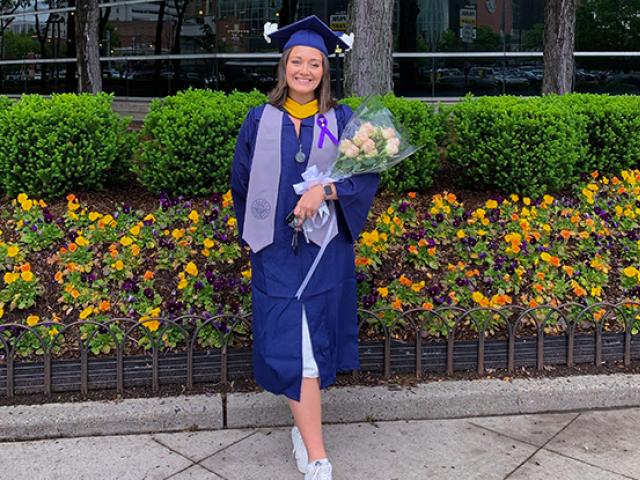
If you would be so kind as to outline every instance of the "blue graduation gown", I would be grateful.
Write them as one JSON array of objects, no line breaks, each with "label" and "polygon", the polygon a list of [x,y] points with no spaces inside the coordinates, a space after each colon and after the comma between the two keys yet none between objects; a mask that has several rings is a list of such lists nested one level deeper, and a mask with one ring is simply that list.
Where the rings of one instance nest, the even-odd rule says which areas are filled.
[{"label": "blue graduation gown", "polygon": [[[353,244],[363,228],[379,181],[379,174],[370,174],[355,176],[337,183],[337,216],[339,233],[330,243],[300,300],[295,299],[295,294],[311,266],[319,250],[318,246],[312,243],[307,244],[300,234],[298,255],[294,255],[291,248],[292,230],[285,222],[286,215],[293,210],[300,198],[293,189],[294,184],[302,181],[301,175],[307,167],[307,161],[301,164],[295,161],[294,157],[301,145],[308,160],[313,138],[313,117],[302,119],[299,139],[292,121],[285,111],[281,128],[281,170],[275,219],[274,242],[257,253],[251,252],[253,320],[253,365],[256,382],[266,390],[299,401],[302,378],[302,305],[305,306],[314,356],[319,370],[321,389],[335,382],[337,372],[359,368],[356,282]],[[237,141],[231,175],[231,189],[240,237],[242,236],[250,169],[259,123],[264,106],[251,109],[243,123]],[[340,135],[353,112],[349,107],[341,105],[335,108]]]}]

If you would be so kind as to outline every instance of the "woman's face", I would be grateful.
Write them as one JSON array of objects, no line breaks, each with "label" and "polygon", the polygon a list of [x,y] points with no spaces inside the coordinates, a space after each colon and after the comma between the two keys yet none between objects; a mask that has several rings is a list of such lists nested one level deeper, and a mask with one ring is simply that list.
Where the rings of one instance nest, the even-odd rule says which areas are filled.
[{"label": "woman's face", "polygon": [[286,66],[286,78],[289,89],[294,92],[303,95],[313,93],[320,83],[323,75],[323,54],[318,50],[312,47],[302,46],[296,46],[290,52]]}]

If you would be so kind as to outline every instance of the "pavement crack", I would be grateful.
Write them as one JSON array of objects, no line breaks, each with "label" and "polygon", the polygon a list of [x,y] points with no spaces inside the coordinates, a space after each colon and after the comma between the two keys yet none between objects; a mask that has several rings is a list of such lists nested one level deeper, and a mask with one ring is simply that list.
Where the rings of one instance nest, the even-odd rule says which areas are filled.
[{"label": "pavement crack", "polygon": [[544,448],[544,450],[563,457],[598,469],[606,472],[615,474],[627,479],[632,480],[640,480],[638,477],[632,477],[623,473],[616,471],[608,469],[599,465],[594,464],[576,457],[571,456],[550,448]]},{"label": "pavement crack", "polygon": [[[206,457],[195,463],[206,468],[201,463],[206,460],[237,444],[254,435],[259,432],[256,429],[245,436],[219,449],[214,452]],[[211,472],[217,475],[221,475],[219,473]]]},{"label": "pavement crack", "polygon": [[566,425],[553,435],[541,446],[536,448],[536,450],[517,466],[502,479],[506,480],[509,478],[532,458],[550,442],[566,429],[574,422],[580,417],[581,413],[578,413],[574,418],[569,421]]}]

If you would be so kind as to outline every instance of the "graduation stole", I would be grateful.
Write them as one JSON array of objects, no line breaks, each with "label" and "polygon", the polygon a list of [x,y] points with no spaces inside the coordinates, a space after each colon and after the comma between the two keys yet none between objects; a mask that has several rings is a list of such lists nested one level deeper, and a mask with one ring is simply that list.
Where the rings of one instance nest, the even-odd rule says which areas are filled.
[{"label": "graduation stole", "polygon": [[[284,112],[270,104],[266,104],[260,120],[252,158],[242,238],[248,243],[254,254],[274,242],[275,220],[281,169],[281,141]],[[326,114],[316,114],[314,120],[314,130],[312,147],[309,158],[308,167],[315,165],[321,172],[326,172],[338,156],[338,147],[334,142],[324,141],[325,135],[338,136],[337,120],[334,109],[330,109]],[[337,233],[334,201],[327,201],[331,219],[321,228],[309,234],[309,238],[318,245],[322,244],[323,240],[332,239]],[[288,162],[295,164],[294,157],[285,160],[285,168]],[[328,230],[331,225],[333,231]]]}]

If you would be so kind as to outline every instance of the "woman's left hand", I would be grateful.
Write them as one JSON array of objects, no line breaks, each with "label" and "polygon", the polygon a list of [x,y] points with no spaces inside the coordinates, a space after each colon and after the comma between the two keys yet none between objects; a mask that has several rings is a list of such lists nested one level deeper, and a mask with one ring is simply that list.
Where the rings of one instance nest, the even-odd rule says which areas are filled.
[{"label": "woman's left hand", "polygon": [[324,199],[324,195],[322,185],[315,185],[302,195],[294,210],[294,215],[303,221],[314,216],[320,207],[321,204]]}]

